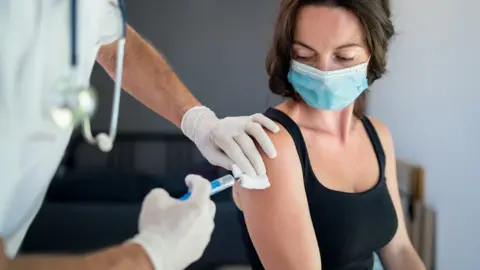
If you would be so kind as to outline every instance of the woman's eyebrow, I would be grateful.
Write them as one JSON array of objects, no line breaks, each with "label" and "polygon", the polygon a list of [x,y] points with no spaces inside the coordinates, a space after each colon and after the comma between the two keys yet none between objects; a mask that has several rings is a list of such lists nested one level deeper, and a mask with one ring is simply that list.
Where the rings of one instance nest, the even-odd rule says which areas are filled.
[{"label": "woman's eyebrow", "polygon": [[335,49],[343,49],[353,47],[359,47],[363,48],[363,46],[359,44],[355,43],[347,43],[349,44],[345,44],[338,47]]},{"label": "woman's eyebrow", "polygon": [[299,45],[313,51],[316,51],[310,46],[309,46],[302,42],[298,41],[294,41],[293,44],[298,45]]},{"label": "woman's eyebrow", "polygon": [[[343,49],[353,47],[358,47],[363,48],[363,46],[357,43],[348,43],[337,47],[336,49]],[[313,51],[315,51],[312,47],[302,42],[298,41],[294,41],[293,44],[295,45],[299,45]]]}]

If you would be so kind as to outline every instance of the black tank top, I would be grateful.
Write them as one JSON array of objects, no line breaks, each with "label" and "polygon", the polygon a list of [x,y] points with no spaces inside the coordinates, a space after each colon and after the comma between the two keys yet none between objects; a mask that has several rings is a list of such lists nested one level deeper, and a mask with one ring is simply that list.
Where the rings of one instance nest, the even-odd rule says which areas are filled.
[{"label": "black tank top", "polygon": [[[373,254],[387,244],[392,239],[396,232],[398,224],[395,210],[387,188],[385,177],[385,154],[377,134],[370,120],[365,116],[361,120],[373,146],[378,162],[380,174],[377,184],[369,190],[359,193],[347,193],[328,189],[319,182],[313,172],[308,155],[306,145],[299,127],[290,117],[278,110],[271,108],[266,111],[265,115],[271,119],[281,124],[289,133],[293,139],[301,162],[305,187],[311,218],[314,228],[321,256],[322,270],[371,270],[373,266]],[[253,270],[259,270],[264,269],[251,240],[247,230],[243,213],[239,211],[239,217],[242,229],[242,236],[246,249],[247,255]]]}]

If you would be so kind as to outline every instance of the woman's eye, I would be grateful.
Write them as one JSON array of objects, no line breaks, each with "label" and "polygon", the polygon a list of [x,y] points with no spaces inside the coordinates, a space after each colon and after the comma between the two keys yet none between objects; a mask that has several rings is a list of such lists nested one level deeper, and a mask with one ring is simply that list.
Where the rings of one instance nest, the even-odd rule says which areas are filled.
[{"label": "woman's eye", "polygon": [[356,58],[354,57],[340,56],[336,56],[336,59],[343,62],[353,61]]},{"label": "woman's eye", "polygon": [[303,61],[307,61],[312,59],[314,57],[310,56],[306,56],[296,55],[296,60]]}]

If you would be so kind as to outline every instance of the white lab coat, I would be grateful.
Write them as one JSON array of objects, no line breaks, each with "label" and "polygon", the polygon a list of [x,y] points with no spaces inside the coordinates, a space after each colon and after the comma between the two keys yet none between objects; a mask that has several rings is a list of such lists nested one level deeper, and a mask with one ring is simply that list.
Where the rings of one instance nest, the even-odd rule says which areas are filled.
[{"label": "white lab coat", "polygon": [[[55,82],[62,76],[69,72],[70,46],[69,0],[0,0],[0,221],[0,237],[6,242],[6,250],[9,257],[15,256],[29,226],[37,213],[42,202],[47,188],[60,162],[73,130],[61,130],[53,122],[49,113],[47,99]],[[90,77],[97,53],[100,45],[112,42],[121,35],[121,17],[116,0],[78,0],[78,55],[80,79],[83,83],[89,83]]]}]

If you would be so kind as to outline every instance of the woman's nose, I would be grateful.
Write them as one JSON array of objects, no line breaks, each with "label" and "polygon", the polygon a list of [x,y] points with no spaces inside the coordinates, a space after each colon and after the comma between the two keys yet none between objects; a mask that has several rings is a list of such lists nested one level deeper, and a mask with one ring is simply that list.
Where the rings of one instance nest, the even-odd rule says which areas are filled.
[{"label": "woman's nose", "polygon": [[323,71],[329,71],[333,69],[334,68],[331,62],[329,57],[323,56],[321,57],[317,57],[315,65],[316,68]]},{"label": "woman's nose", "polygon": [[339,69],[344,68],[335,58],[333,55],[325,55],[327,56],[317,57],[317,58],[315,62],[315,67],[320,70],[323,71],[334,71]]}]

